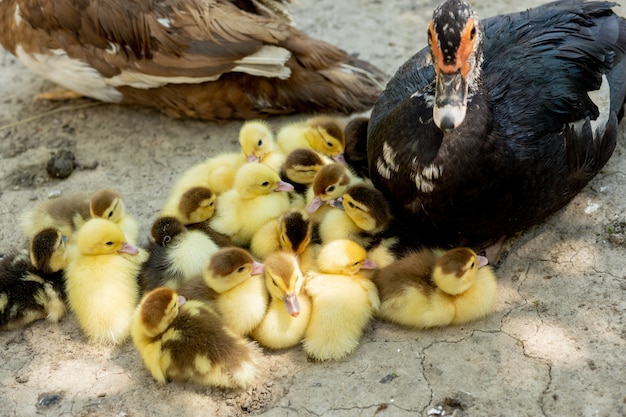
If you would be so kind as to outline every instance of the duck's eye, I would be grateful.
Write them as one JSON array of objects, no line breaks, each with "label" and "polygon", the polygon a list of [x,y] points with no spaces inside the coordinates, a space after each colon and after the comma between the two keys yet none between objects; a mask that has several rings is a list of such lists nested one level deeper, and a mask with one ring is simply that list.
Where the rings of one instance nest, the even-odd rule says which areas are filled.
[{"label": "duck's eye", "polygon": [[336,186],[332,185],[330,186],[325,190],[328,192],[333,192],[335,189],[335,187]]},{"label": "duck's eye", "polygon": [[275,287],[279,287],[278,286],[274,279],[272,277],[272,283]]},{"label": "duck's eye", "polygon": [[114,242],[110,241],[108,241],[104,244],[107,246],[113,246],[114,244]]},{"label": "duck's eye", "polygon": [[353,266],[358,266],[360,263],[360,261],[358,261],[354,263]]},{"label": "duck's eye", "polygon": [[261,186],[266,187],[270,184],[269,181],[266,181],[262,183]]},{"label": "duck's eye", "polygon": [[261,139],[259,139],[257,145],[258,146],[260,147],[263,143],[263,140]]},{"label": "duck's eye", "polygon": [[331,148],[333,147],[333,143],[329,142],[326,142],[327,147]]},{"label": "duck's eye", "polygon": [[238,273],[242,273],[245,269],[245,266],[242,266],[238,268],[237,271]]},{"label": "duck's eye", "polygon": [[348,206],[351,208],[355,208],[355,207],[354,203],[350,202],[349,201]]},{"label": "duck's eye", "polygon": [[209,205],[210,207],[214,206],[214,203],[216,202],[212,201]]},{"label": "duck's eye", "polygon": [[110,211],[107,216],[109,218],[111,218],[113,215],[113,211]]},{"label": "duck's eye", "polygon": [[474,40],[474,39],[476,35],[476,28],[477,27],[473,26],[470,32],[470,40]]},{"label": "duck's eye", "polygon": [[470,266],[470,268],[474,268],[475,264],[475,262],[473,261]]}]

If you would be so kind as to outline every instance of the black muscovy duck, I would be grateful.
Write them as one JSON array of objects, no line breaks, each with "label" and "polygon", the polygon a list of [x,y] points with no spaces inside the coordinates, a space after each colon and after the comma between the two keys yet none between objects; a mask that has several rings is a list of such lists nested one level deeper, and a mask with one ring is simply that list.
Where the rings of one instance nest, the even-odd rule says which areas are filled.
[{"label": "black muscovy duck", "polygon": [[616,145],[617,127],[626,94],[626,20],[614,14],[612,2],[558,1],[519,13],[497,16],[481,21],[468,4],[459,0],[447,0],[436,8],[427,32],[429,45],[402,65],[389,83],[372,110],[367,132],[367,148],[369,172],[374,185],[385,193],[395,208],[405,244],[451,246],[460,245],[492,249],[486,254],[493,259],[499,251],[498,243],[524,229],[539,222],[565,205],[590,181],[609,159]]}]

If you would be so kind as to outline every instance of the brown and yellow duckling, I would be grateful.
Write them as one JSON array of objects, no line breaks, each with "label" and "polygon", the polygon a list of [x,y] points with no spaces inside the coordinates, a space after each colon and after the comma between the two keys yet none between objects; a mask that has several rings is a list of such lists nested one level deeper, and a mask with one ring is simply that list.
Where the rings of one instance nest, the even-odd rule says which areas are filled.
[{"label": "brown and yellow duckling", "polygon": [[288,153],[280,172],[281,178],[294,186],[294,192],[290,194],[292,201],[292,205],[297,207],[305,205],[307,191],[313,183],[315,175],[324,166],[333,162],[319,153],[309,148],[298,148]]},{"label": "brown and yellow duckling", "polygon": [[265,347],[272,349],[285,349],[297,345],[303,338],[310,319],[311,309],[311,300],[304,290],[304,278],[300,269],[297,258],[291,253],[280,251],[272,254],[265,260],[265,284],[271,298],[267,311],[262,321],[252,332],[252,337]]},{"label": "brown and yellow duckling", "polygon": [[246,250],[235,247],[221,249],[212,255],[201,276],[185,282],[180,286],[178,293],[189,299],[193,299],[208,302],[219,314],[229,328],[237,334],[242,336],[247,335],[260,323],[265,314],[269,298],[262,276],[264,265],[255,261]]},{"label": "brown and yellow duckling", "polygon": [[213,309],[203,302],[195,300],[187,300],[170,288],[157,288],[148,293],[142,300],[135,312],[132,319],[131,333],[134,344],[139,352],[145,365],[155,380],[163,385],[168,381],[186,382],[190,381],[201,385],[225,388],[246,388],[253,384],[259,375],[260,351],[256,345],[233,333]]},{"label": "brown and yellow duckling", "polygon": [[296,209],[289,209],[281,214],[279,218],[269,221],[255,233],[251,241],[250,250],[254,256],[264,259],[273,253],[279,250],[283,250],[298,256],[305,250],[311,241],[312,237],[312,224],[307,214],[300,210]]},{"label": "brown and yellow duckling", "polygon": [[0,262],[0,329],[12,329],[25,326],[37,320],[46,319],[52,322],[57,322],[66,314],[64,281],[62,269],[65,265],[66,237],[56,229],[49,228],[41,231],[35,235],[31,241],[29,250],[21,250],[4,256]]},{"label": "brown and yellow duckling", "polygon": [[497,295],[496,278],[485,257],[477,256],[470,248],[457,248],[446,251],[436,250],[426,248],[410,254],[377,271],[372,278],[378,289],[381,301],[378,317],[401,325],[419,328],[436,327],[464,323],[485,317],[493,311]]},{"label": "brown and yellow duckling", "polygon": [[375,264],[368,258],[365,249],[353,241],[341,239],[332,241],[322,247],[317,257],[318,271],[309,273],[305,287],[312,300],[312,309],[310,321],[306,331],[303,346],[308,355],[317,360],[341,359],[356,349],[364,330],[378,309],[380,302],[375,285],[362,270],[376,268]]},{"label": "brown and yellow duckling", "polygon": [[147,257],[146,252],[127,242],[125,234],[117,224],[100,218],[92,218],[80,227],[68,250],[68,261],[65,268],[66,290],[67,298],[70,308],[75,314],[81,327],[91,342],[103,344],[119,344],[125,341],[129,333],[131,317],[139,300],[140,291],[138,277],[141,265]]},{"label": "brown and yellow duckling", "polygon": [[329,116],[316,116],[305,121],[289,124],[283,127],[278,131],[277,138],[277,143],[282,152],[287,154],[298,148],[309,148],[331,158],[336,162],[346,164],[343,155],[345,147],[345,138],[343,130],[343,124],[336,118]]}]

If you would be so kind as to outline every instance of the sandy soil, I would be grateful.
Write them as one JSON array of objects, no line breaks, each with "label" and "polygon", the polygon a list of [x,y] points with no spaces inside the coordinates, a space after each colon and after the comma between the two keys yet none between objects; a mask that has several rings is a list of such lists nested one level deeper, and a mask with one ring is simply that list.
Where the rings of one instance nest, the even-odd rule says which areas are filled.
[{"label": "sandy soil", "polygon": [[[90,346],[70,314],[57,325],[41,322],[26,329],[0,332],[0,416],[141,416],[145,415],[222,416],[256,415],[281,416],[405,416],[428,415],[488,416],[626,416],[626,311],[625,206],[626,140],[623,127],[614,156],[599,176],[565,209],[517,239],[498,271],[500,289],[495,314],[471,325],[427,331],[408,330],[380,322],[372,323],[356,352],[343,361],[310,364],[301,348],[265,355],[263,377],[255,387],[240,393],[177,384],[159,385],[148,375],[131,343],[115,349]],[[185,168],[224,148],[234,149],[240,122],[218,124],[189,120],[172,120],[152,110],[98,104],[85,99],[69,103],[32,103],[33,96],[54,86],[30,74],[11,55],[0,51],[0,254],[25,243],[15,223],[20,213],[48,196],[114,187],[121,191],[129,208],[139,220],[145,235],[174,180]],[[367,1],[301,0],[293,8],[298,25],[309,34],[328,40],[392,73],[407,58],[426,43],[426,26],[436,2],[423,0]],[[44,168],[51,153],[63,149],[72,150],[82,164],[98,163],[96,170],[76,170],[67,180],[50,180]],[[473,2],[481,16],[522,9],[540,3],[536,0],[521,2]],[[302,117],[284,117],[270,120],[273,128]]]}]

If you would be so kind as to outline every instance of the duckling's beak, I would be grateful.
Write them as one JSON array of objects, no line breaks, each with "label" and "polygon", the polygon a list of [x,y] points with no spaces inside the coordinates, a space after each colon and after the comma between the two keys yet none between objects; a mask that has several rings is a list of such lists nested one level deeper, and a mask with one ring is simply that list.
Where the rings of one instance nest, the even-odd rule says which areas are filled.
[{"label": "duckling's beak", "polygon": [[254,261],[252,265],[252,270],[251,275],[258,275],[263,274],[265,269],[265,265],[262,263],[255,261]]},{"label": "duckling's beak", "polygon": [[488,262],[489,262],[487,257],[479,255],[477,255],[478,264],[478,268],[480,268],[488,264]]},{"label": "duckling's beak", "polygon": [[62,245],[66,245],[68,238],[66,235],[62,235],[61,238],[61,243]]},{"label": "duckling's beak", "polygon": [[118,252],[123,253],[127,253],[133,255],[134,255],[138,254],[139,250],[136,246],[132,245],[127,242],[123,242],[121,247],[118,251]]},{"label": "duckling's beak", "polygon": [[315,196],[312,200],[307,207],[307,212],[311,214],[315,212],[325,203],[322,201],[320,196]]},{"label": "duckling's beak", "polygon": [[331,157],[332,160],[337,163],[347,166],[347,162],[346,161],[343,153],[339,153]]},{"label": "duckling's beak", "polygon": [[186,302],[186,298],[184,296],[180,295],[179,295],[177,299],[177,302],[179,307],[185,303]]},{"label": "duckling's beak", "polygon": [[433,120],[438,127],[445,133],[449,133],[460,125],[463,121],[466,115],[467,105],[468,85],[467,80],[462,74],[460,69],[450,73],[445,72],[438,68],[437,73],[436,82],[435,101],[433,109]]},{"label": "duckling's beak", "polygon": [[298,316],[300,312],[300,306],[299,301],[296,294],[294,293],[290,293],[292,294],[286,294],[283,300],[285,304],[287,310],[289,314],[293,317],[298,317]]},{"label": "duckling's beak", "polygon": [[362,267],[361,265],[361,269],[374,269],[377,267],[376,263],[372,260],[368,258],[367,257],[364,261]]},{"label": "duckling's beak", "polygon": [[277,184],[277,187],[273,190],[276,192],[284,191],[289,192],[294,190],[294,186],[291,184],[283,181],[279,181]]},{"label": "duckling's beak", "polygon": [[254,154],[252,154],[247,157],[247,161],[250,163],[251,162],[259,162],[260,160],[261,159]]},{"label": "duckling's beak", "polygon": [[332,199],[329,203],[332,207],[344,210],[343,199],[343,197],[337,197],[339,198]]}]

